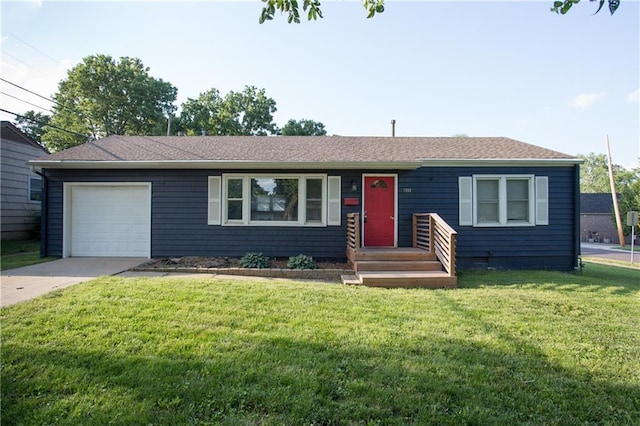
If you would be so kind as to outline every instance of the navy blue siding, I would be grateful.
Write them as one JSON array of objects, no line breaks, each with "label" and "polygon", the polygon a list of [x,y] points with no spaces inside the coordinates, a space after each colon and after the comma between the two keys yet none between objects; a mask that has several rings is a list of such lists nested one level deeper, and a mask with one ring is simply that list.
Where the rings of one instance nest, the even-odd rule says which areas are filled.
[{"label": "navy blue siding", "polygon": [[[458,232],[457,245],[457,268],[491,267],[508,269],[543,268],[557,270],[573,270],[576,258],[576,181],[577,166],[525,168],[511,167],[462,168],[458,167],[426,167],[416,170],[390,170],[379,173],[398,173],[398,245],[402,247],[412,245],[412,213],[437,212]],[[152,233],[151,252],[153,257],[186,256],[224,256],[239,257],[250,251],[259,251],[268,256],[285,257],[302,253],[319,258],[345,259],[346,234],[344,216],[348,213],[361,211],[362,206],[342,206],[343,222],[341,226],[314,227],[261,227],[215,226],[207,225],[207,176],[220,175],[222,171],[202,170],[47,170],[48,182],[48,210],[46,255],[62,256],[63,210],[62,199],[64,182],[152,182]],[[479,228],[458,225],[458,177],[476,174],[519,174],[524,173],[549,177],[549,226]],[[329,175],[342,177],[342,198],[361,198],[362,173],[377,173],[377,171],[328,171]],[[258,173],[263,171],[233,170],[234,173]],[[357,182],[358,189],[354,192],[351,188],[351,181]],[[289,171],[268,171],[274,173],[292,173]]]},{"label": "navy blue siding", "polygon": [[[251,251],[258,251],[272,257],[286,257],[303,253],[318,258],[345,259],[346,227],[344,221],[341,226],[313,227],[266,227],[217,226],[207,225],[208,176],[220,175],[221,171],[199,170],[63,170],[47,170],[50,200],[48,218],[46,254],[52,256],[62,256],[63,224],[63,182],[152,182],[152,220],[151,257],[190,256],[222,256],[239,257]],[[356,175],[329,172],[331,176],[342,175],[342,196],[353,196],[350,182]],[[358,209],[343,207],[343,214]],[[292,172],[282,171],[271,171],[275,174]],[[249,173],[235,169],[233,173]]]},{"label": "navy blue siding", "polygon": [[[578,167],[568,166],[566,167],[530,167],[526,169],[514,167],[458,168],[423,168],[413,171],[399,173],[399,246],[411,246],[411,215],[415,212],[436,212],[457,231],[457,267],[463,269],[478,267],[493,267],[503,269],[546,269],[570,271],[575,267],[576,260],[575,245],[576,232],[575,213],[577,194],[575,180]],[[526,227],[485,227],[459,226],[458,197],[458,177],[476,174],[526,174],[549,177],[549,225]],[[410,188],[411,192],[406,192],[405,188]]]}]

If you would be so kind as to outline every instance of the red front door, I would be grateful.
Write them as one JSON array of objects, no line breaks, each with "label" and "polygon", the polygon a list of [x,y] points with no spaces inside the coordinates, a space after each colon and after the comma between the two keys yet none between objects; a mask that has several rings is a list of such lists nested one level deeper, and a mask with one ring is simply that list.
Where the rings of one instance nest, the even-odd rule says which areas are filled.
[{"label": "red front door", "polygon": [[395,242],[395,178],[392,176],[366,176],[364,182],[364,213],[363,217],[364,225],[364,246],[394,246]]}]

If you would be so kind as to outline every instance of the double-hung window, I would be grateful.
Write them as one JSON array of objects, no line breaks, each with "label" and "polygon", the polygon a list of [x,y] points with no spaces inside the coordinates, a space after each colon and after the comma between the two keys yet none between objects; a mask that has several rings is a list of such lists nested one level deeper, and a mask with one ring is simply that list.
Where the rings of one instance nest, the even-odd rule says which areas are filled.
[{"label": "double-hung window", "polygon": [[40,202],[42,198],[42,179],[34,177],[29,177],[29,202]]},{"label": "double-hung window", "polygon": [[460,225],[471,225],[479,227],[514,226],[531,226],[548,224],[548,178],[543,176],[525,175],[476,175],[469,177],[459,177],[460,205]]},{"label": "double-hung window", "polygon": [[[291,175],[269,175],[265,174],[255,175],[226,174],[220,177],[209,177],[209,224],[236,225],[289,226],[316,226],[339,225],[340,177],[330,176],[319,174]],[[215,203],[210,200],[220,198]],[[217,209],[222,211],[218,216]]]}]

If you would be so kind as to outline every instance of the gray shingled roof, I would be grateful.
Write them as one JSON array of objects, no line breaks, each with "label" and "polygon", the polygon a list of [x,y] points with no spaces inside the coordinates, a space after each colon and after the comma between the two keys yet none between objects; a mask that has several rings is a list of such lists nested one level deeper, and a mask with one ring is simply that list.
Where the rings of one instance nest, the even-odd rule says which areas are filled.
[{"label": "gray shingled roof", "polygon": [[47,149],[41,145],[35,140],[23,132],[15,125],[8,121],[0,121],[0,132],[3,139],[11,140],[17,142],[21,142],[36,148],[40,149],[44,153],[48,153]]},{"label": "gray shingled roof", "polygon": [[[613,201],[611,193],[582,193],[580,197],[581,204],[581,208],[580,212],[583,214],[611,214],[613,210]],[[618,200],[620,197],[618,193]]]},{"label": "gray shingled roof", "polygon": [[313,137],[295,136],[270,136],[266,137],[246,136],[110,136],[103,139],[71,148],[33,161],[34,164],[46,167],[62,167],[62,163],[68,164],[92,162],[95,166],[102,162],[113,163],[163,163],[165,168],[180,163],[230,163],[255,163],[276,165],[280,164],[303,163],[320,165],[341,164],[412,164],[416,167],[425,161],[466,160],[525,160],[579,162],[575,157],[504,137],[470,138],[424,137],[354,137],[332,136]]}]

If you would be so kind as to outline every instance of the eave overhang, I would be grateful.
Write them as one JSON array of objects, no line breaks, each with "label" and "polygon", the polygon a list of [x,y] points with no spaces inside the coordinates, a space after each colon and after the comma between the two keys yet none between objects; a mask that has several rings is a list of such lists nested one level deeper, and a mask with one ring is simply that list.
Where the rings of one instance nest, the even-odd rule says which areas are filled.
[{"label": "eave overhang", "polygon": [[30,160],[29,165],[49,169],[226,169],[260,169],[264,170],[275,169],[292,169],[322,170],[331,169],[362,170],[413,170],[423,166],[421,161],[385,162],[283,162],[237,161],[177,161],[173,160],[161,161],[93,161],[71,160]]},{"label": "eave overhang", "polygon": [[538,167],[563,166],[574,165],[583,163],[583,160],[579,158],[556,158],[552,159],[520,158],[514,159],[422,159],[420,162],[422,167],[507,167],[511,166],[518,167]]}]

